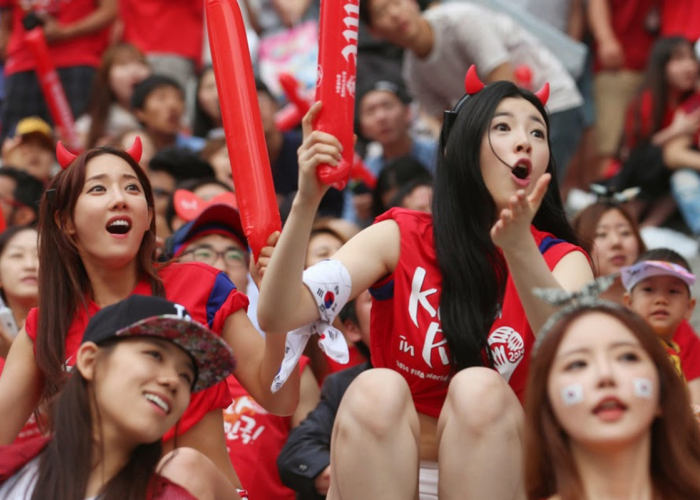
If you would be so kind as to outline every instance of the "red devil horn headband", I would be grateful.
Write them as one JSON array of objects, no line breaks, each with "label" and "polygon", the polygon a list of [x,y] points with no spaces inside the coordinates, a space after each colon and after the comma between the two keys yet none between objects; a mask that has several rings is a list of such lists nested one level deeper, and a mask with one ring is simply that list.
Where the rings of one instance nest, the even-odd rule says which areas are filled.
[{"label": "red devil horn headband", "polygon": [[[60,141],[57,144],[56,153],[57,159],[62,169],[64,170],[76,159],[77,155],[69,152]],[[136,136],[133,145],[126,151],[137,163],[140,161],[142,154],[142,143],[140,137]]]},{"label": "red devil horn headband", "polygon": [[[472,95],[477,93],[482,90],[485,86],[478,76],[475,65],[471,65],[467,72],[465,79],[465,90],[468,95]],[[541,89],[537,92],[535,94],[543,105],[546,106],[549,97],[550,89],[549,83],[545,83]]]}]

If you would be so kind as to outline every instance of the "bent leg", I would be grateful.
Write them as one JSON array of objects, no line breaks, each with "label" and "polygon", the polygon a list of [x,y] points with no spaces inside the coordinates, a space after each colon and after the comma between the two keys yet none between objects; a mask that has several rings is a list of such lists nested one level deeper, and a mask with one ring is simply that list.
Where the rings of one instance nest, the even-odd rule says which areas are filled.
[{"label": "bent leg", "polygon": [[458,373],[451,381],[446,401],[438,422],[439,462],[439,500],[465,499],[470,500],[512,500],[525,498],[522,469],[522,444],[521,439],[524,417],[524,413],[516,396],[502,377],[494,370],[483,368],[469,368]]},{"label": "bent leg", "polygon": [[398,373],[387,369],[371,369],[360,374],[350,386],[343,398],[336,417],[331,443],[331,484],[328,500],[360,500],[371,499],[394,500],[417,500],[419,452],[419,422],[407,383]]},{"label": "bent leg", "polygon": [[159,463],[158,472],[162,476],[184,488],[199,500],[219,500],[240,499],[233,485],[214,463],[203,454],[192,448],[177,448],[164,456]]}]

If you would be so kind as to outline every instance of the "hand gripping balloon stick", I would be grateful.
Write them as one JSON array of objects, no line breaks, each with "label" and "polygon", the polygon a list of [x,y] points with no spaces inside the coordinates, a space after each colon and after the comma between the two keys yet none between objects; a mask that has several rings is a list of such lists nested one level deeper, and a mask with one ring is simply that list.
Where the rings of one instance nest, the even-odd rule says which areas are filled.
[{"label": "hand gripping balloon stick", "polygon": [[76,132],[74,118],[58,75],[50,57],[43,29],[38,27],[25,32],[24,40],[30,49],[35,61],[37,78],[39,82],[51,116],[58,129],[59,135],[72,151],[77,152],[83,148]]},{"label": "hand gripping balloon stick", "polygon": [[233,177],[243,227],[256,261],[270,234],[281,229],[281,221],[276,199],[261,118],[245,30],[239,6],[236,0],[206,0],[206,11],[209,39],[227,146],[231,160]]},{"label": "hand gripping balloon stick", "polygon": [[[283,72],[279,77],[280,84],[289,102],[289,106],[297,110],[300,118],[307,114],[313,104],[303,97],[299,92],[300,84],[293,76]],[[353,151],[352,164],[349,175],[352,179],[361,181],[366,184],[369,188],[374,188],[376,184],[376,178],[367,168],[359,155]],[[292,111],[287,111],[289,114],[287,123],[292,122]],[[291,126],[296,126],[298,122],[297,123]]]},{"label": "hand gripping balloon stick", "polygon": [[334,135],[343,146],[343,158],[338,166],[322,165],[318,167],[318,177],[324,183],[342,190],[347,182],[353,162],[354,144],[353,126],[354,122],[355,81],[357,57],[357,46],[359,22],[359,0],[321,0],[319,47],[319,62],[316,95],[316,101],[321,101],[323,106],[314,125],[314,129]]}]

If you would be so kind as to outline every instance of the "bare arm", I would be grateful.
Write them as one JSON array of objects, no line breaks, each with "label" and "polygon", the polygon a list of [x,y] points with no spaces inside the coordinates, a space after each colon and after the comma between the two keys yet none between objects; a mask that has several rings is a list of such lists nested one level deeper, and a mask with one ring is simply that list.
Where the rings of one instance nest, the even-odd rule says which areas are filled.
[{"label": "bare arm", "polygon": [[0,60],[5,60],[8,43],[11,35],[12,27],[12,9],[0,9]]},{"label": "bare arm", "polygon": [[663,157],[664,163],[669,169],[674,170],[684,168],[689,168],[700,172],[700,153],[692,149],[692,137],[684,135],[671,140],[663,147]]},{"label": "bare arm", "polygon": [[237,360],[237,365],[233,374],[250,395],[264,408],[271,413],[278,415],[291,415],[299,403],[300,377],[298,370],[293,370],[288,382],[276,393],[272,393],[270,388],[284,358],[285,348],[285,336],[268,333],[263,338],[252,324],[244,311],[240,310],[233,314],[226,320],[222,336],[232,349]]},{"label": "bare arm", "polygon": [[586,30],[586,23],[585,8],[582,0],[572,0],[567,25],[567,33],[573,40],[582,40]]},{"label": "bare arm", "polygon": [[320,390],[318,382],[308,364],[304,369],[301,375],[301,380],[300,399],[297,408],[291,418],[291,427],[296,428],[317,405],[320,399]]},{"label": "bare arm", "polygon": [[177,449],[173,448],[174,440],[164,442],[164,454],[158,470],[159,474],[186,489],[199,500],[219,500],[240,499],[236,489],[242,489],[237,475],[232,466],[226,447],[223,431],[223,419],[221,410],[214,410],[206,415],[193,427],[177,439]]},{"label": "bare arm", "polygon": [[533,332],[538,333],[546,321],[557,309],[541,300],[531,291],[535,288],[558,288],[572,291],[580,289],[586,283],[594,279],[592,270],[584,254],[580,252],[573,252],[564,256],[551,272],[530,233],[530,224],[539,207],[551,177],[547,174],[539,179],[535,188],[528,198],[522,190],[511,199],[509,207],[503,210],[491,232],[492,240],[502,249],[521,302]]},{"label": "bare arm", "polygon": [[43,377],[36,361],[33,350],[33,343],[23,328],[19,333],[12,344],[0,380],[0,415],[2,415],[2,423],[0,427],[0,445],[10,444],[17,436],[33,412],[38,406],[43,388]]},{"label": "bare arm", "polygon": [[691,137],[695,135],[700,124],[700,108],[688,113],[679,108],[675,113],[671,124],[654,134],[651,139],[652,144],[659,146],[663,146],[677,137],[684,135]]},{"label": "bare arm", "polygon": [[505,62],[494,69],[486,78],[486,82],[488,83],[502,80],[513,81],[515,80],[514,71],[512,66],[509,62]]},{"label": "bare arm", "polygon": [[48,17],[45,19],[46,23],[44,29],[47,40],[53,42],[71,39],[90,34],[100,30],[108,26],[117,18],[118,8],[118,0],[99,0],[97,8],[91,13],[78,21],[68,25],[63,25],[59,23],[54,18]]},{"label": "bare arm", "polygon": [[[316,303],[302,280],[307,245],[309,236],[319,203],[328,188],[317,180],[316,169],[322,163],[337,165],[340,158],[340,145],[336,138],[328,134],[312,130],[311,125],[320,108],[320,102],[311,108],[303,122],[305,140],[299,150],[299,188],[283,231],[268,265],[261,286],[258,308],[258,318],[261,328],[267,332],[285,333],[318,319],[319,315]],[[398,227],[393,221],[386,221],[367,228],[348,242],[333,258],[342,262],[349,272],[352,282],[350,300],[382,277],[392,272],[398,260],[400,237]]]},{"label": "bare arm", "polygon": [[588,22],[597,44],[597,57],[605,69],[613,70],[622,67],[624,63],[624,51],[616,35],[613,30],[608,0],[589,0],[587,12],[588,16]]}]

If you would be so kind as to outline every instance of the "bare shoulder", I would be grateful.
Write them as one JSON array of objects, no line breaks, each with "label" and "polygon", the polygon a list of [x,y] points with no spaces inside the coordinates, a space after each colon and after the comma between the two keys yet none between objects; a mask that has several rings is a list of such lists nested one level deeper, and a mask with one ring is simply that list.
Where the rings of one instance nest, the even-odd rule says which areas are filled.
[{"label": "bare shoulder", "polygon": [[353,282],[353,296],[370,286],[377,281],[393,272],[398,262],[400,254],[400,244],[401,236],[398,224],[393,220],[386,220],[375,224],[363,230],[346,243],[332,258],[342,262],[351,274]]}]

